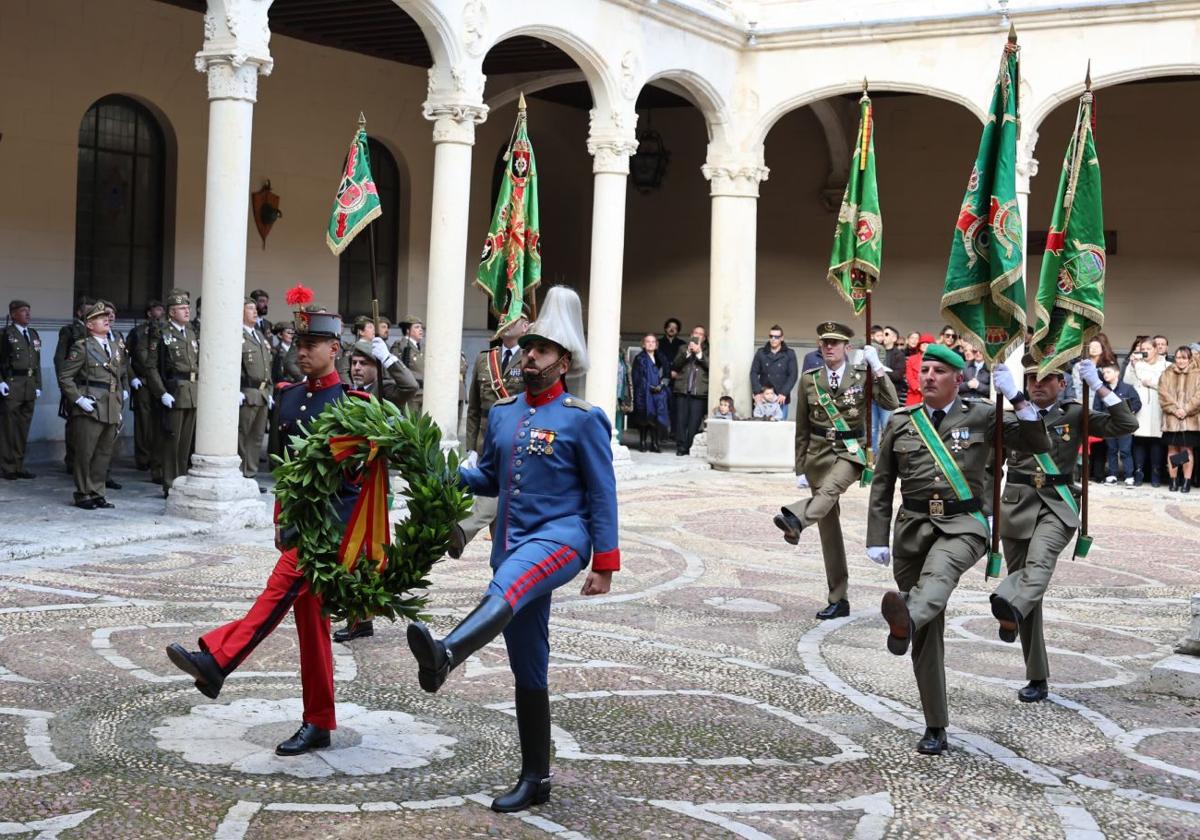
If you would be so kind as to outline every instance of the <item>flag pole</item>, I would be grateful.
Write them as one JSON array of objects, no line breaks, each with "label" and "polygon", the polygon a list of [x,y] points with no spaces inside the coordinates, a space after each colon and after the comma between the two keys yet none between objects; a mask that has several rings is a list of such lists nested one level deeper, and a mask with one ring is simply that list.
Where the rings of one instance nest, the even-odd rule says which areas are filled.
[{"label": "flag pole", "polygon": [[[873,462],[873,431],[872,427],[873,403],[873,371],[868,371],[864,393],[865,408],[864,412],[867,470],[871,470]],[[872,290],[867,283],[864,314],[865,321],[864,326],[865,340],[864,347],[869,346],[871,341],[872,311]],[[868,123],[863,126],[861,145],[859,152],[859,171],[865,171],[867,163],[867,153],[870,147],[870,134],[872,126]],[[860,103],[868,97],[868,80],[864,75]]]},{"label": "flag pole", "polygon": [[[371,295],[372,323],[375,330],[378,330],[379,317],[377,268],[376,263],[376,247],[374,227],[374,220],[367,227],[368,237]],[[366,121],[364,113],[360,111],[358,119],[358,130],[365,130]]]},{"label": "flag pole", "polygon": [[[1090,449],[1089,426],[1090,404],[1089,389],[1087,383],[1082,383],[1082,399],[1083,405],[1081,429],[1082,444],[1080,534],[1080,540],[1086,543],[1088,535],[1088,486],[1090,482]],[[1076,138],[1075,170],[1071,175],[1071,189],[1069,196],[1073,203],[1075,182],[1078,177],[1078,166],[1084,143],[1083,134],[1087,129],[1091,114],[1081,114],[1080,122],[1085,125],[1077,129]],[[1090,58],[1085,78],[1084,103],[1090,105],[1092,97],[1092,84],[1090,74]],[[1067,206],[1068,221],[1071,206]],[[1068,226],[1064,221],[1064,234]],[[1072,560],[1077,555],[1073,551]]]}]

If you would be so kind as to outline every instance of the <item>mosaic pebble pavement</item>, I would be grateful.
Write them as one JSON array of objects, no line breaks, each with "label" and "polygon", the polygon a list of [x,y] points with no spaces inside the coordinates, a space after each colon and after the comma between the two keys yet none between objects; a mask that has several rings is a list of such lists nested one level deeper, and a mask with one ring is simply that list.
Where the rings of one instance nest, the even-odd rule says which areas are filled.
[{"label": "mosaic pebble pavement", "polygon": [[[0,836],[50,838],[259,838],[387,836],[569,838],[1200,837],[1200,710],[1195,702],[1147,691],[1146,674],[1171,648],[1187,623],[1187,598],[1200,588],[1200,502],[1159,494],[1096,490],[1092,517],[1097,544],[1087,561],[1063,562],[1046,603],[1053,695],[1045,704],[1019,705],[1014,690],[1024,683],[1019,648],[997,642],[981,565],[967,573],[949,608],[947,635],[952,750],[942,758],[919,757],[913,746],[923,727],[908,660],[886,654],[878,603],[892,577],[862,557],[866,492],[856,488],[842,501],[852,577],[850,618],[817,623],[824,581],[816,535],[805,534],[798,549],[785,546],[769,520],[779,504],[793,499],[790,477],[697,472],[621,485],[624,570],[609,596],[585,600],[565,588],[552,616],[555,785],[552,802],[530,813],[498,816],[486,809],[492,795],[512,782],[518,762],[508,668],[502,644],[492,644],[470,660],[435,697],[420,692],[401,626],[379,623],[375,637],[334,648],[340,724],[332,749],[294,759],[277,759],[271,748],[295,729],[299,714],[296,640],[289,620],[230,678],[217,702],[202,697],[165,659],[163,646],[240,615],[275,561],[269,534],[247,531],[157,541],[0,563]],[[487,581],[490,543],[480,540],[460,560],[439,563],[430,604],[440,634],[473,606]]]}]

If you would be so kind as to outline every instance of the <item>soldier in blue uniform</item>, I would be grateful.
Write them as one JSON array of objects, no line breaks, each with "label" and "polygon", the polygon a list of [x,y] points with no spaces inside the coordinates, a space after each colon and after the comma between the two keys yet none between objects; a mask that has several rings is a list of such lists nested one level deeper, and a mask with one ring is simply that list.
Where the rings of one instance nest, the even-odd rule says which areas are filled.
[{"label": "soldier in blue uniform", "polygon": [[[330,731],[336,728],[330,622],[297,565],[297,550],[289,547],[289,534],[276,526],[275,544],[282,553],[261,594],[244,617],[209,632],[199,639],[199,651],[189,651],[177,643],[166,648],[170,661],[193,678],[198,689],[207,697],[216,699],[224,681],[274,629],[291,608],[294,614],[299,641],[304,711],[301,727],[291,738],[278,745],[275,753],[286,757],[330,746]],[[341,320],[337,314],[297,311],[298,364],[307,377],[302,383],[282,384],[278,396],[278,429],[281,446],[290,447],[291,436],[301,434],[300,426],[316,418],[327,405],[343,398],[347,392],[334,365],[340,350]],[[359,491],[358,485],[344,480],[334,503],[343,525],[348,521]]]},{"label": "soldier in blue uniform", "polygon": [[612,573],[620,568],[615,480],[611,451],[611,426],[604,412],[565,392],[561,381],[568,371],[584,371],[587,364],[579,298],[572,289],[556,286],[547,294],[541,317],[519,341],[526,354],[522,367],[525,391],[498,401],[489,412],[487,433],[477,468],[460,468],[460,479],[477,495],[498,497],[491,564],[494,576],[481,603],[441,641],[420,621],[408,627],[408,643],[419,665],[419,681],[424,690],[435,693],[453,669],[503,631],[515,684],[515,707],[523,767],[516,785],[491,803],[494,811],[511,812],[548,801],[550,790],[550,718],[548,685],[549,637],[548,622],[552,591],[572,580],[591,562],[581,594],[596,595],[609,592]]}]

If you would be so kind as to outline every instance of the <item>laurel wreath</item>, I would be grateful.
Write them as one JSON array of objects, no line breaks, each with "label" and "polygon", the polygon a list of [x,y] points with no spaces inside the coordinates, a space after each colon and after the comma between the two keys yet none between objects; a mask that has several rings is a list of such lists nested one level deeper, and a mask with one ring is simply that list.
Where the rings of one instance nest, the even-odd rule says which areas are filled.
[{"label": "laurel wreath", "polygon": [[[440,429],[427,414],[414,414],[373,396],[368,399],[344,399],[333,402],[291,441],[293,450],[275,458],[276,498],[280,505],[279,523],[289,546],[298,549],[298,567],[332,619],[354,621],[375,617],[417,619],[425,606],[430,568],[445,555],[452,527],[470,511],[472,496],[457,483],[458,457],[454,452],[442,454]],[[386,562],[380,572],[379,564],[362,557],[349,571],[338,554],[345,526],[334,507],[343,482],[361,480],[368,460],[365,449],[336,463],[329,439],[342,436],[361,436],[377,446],[376,458],[385,458],[388,467],[397,470],[405,485],[402,494],[407,500],[409,517],[394,526],[391,543],[385,546]]]}]

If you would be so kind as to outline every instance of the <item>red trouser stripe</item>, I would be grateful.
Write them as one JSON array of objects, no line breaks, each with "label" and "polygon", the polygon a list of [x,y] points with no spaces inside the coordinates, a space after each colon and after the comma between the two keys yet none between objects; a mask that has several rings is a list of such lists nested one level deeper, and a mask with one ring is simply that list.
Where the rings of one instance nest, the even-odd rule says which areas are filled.
[{"label": "red trouser stripe", "polygon": [[509,587],[504,596],[511,606],[515,608],[518,601],[538,583],[563,568],[577,556],[575,552],[565,545],[554,553],[528,570]]}]

